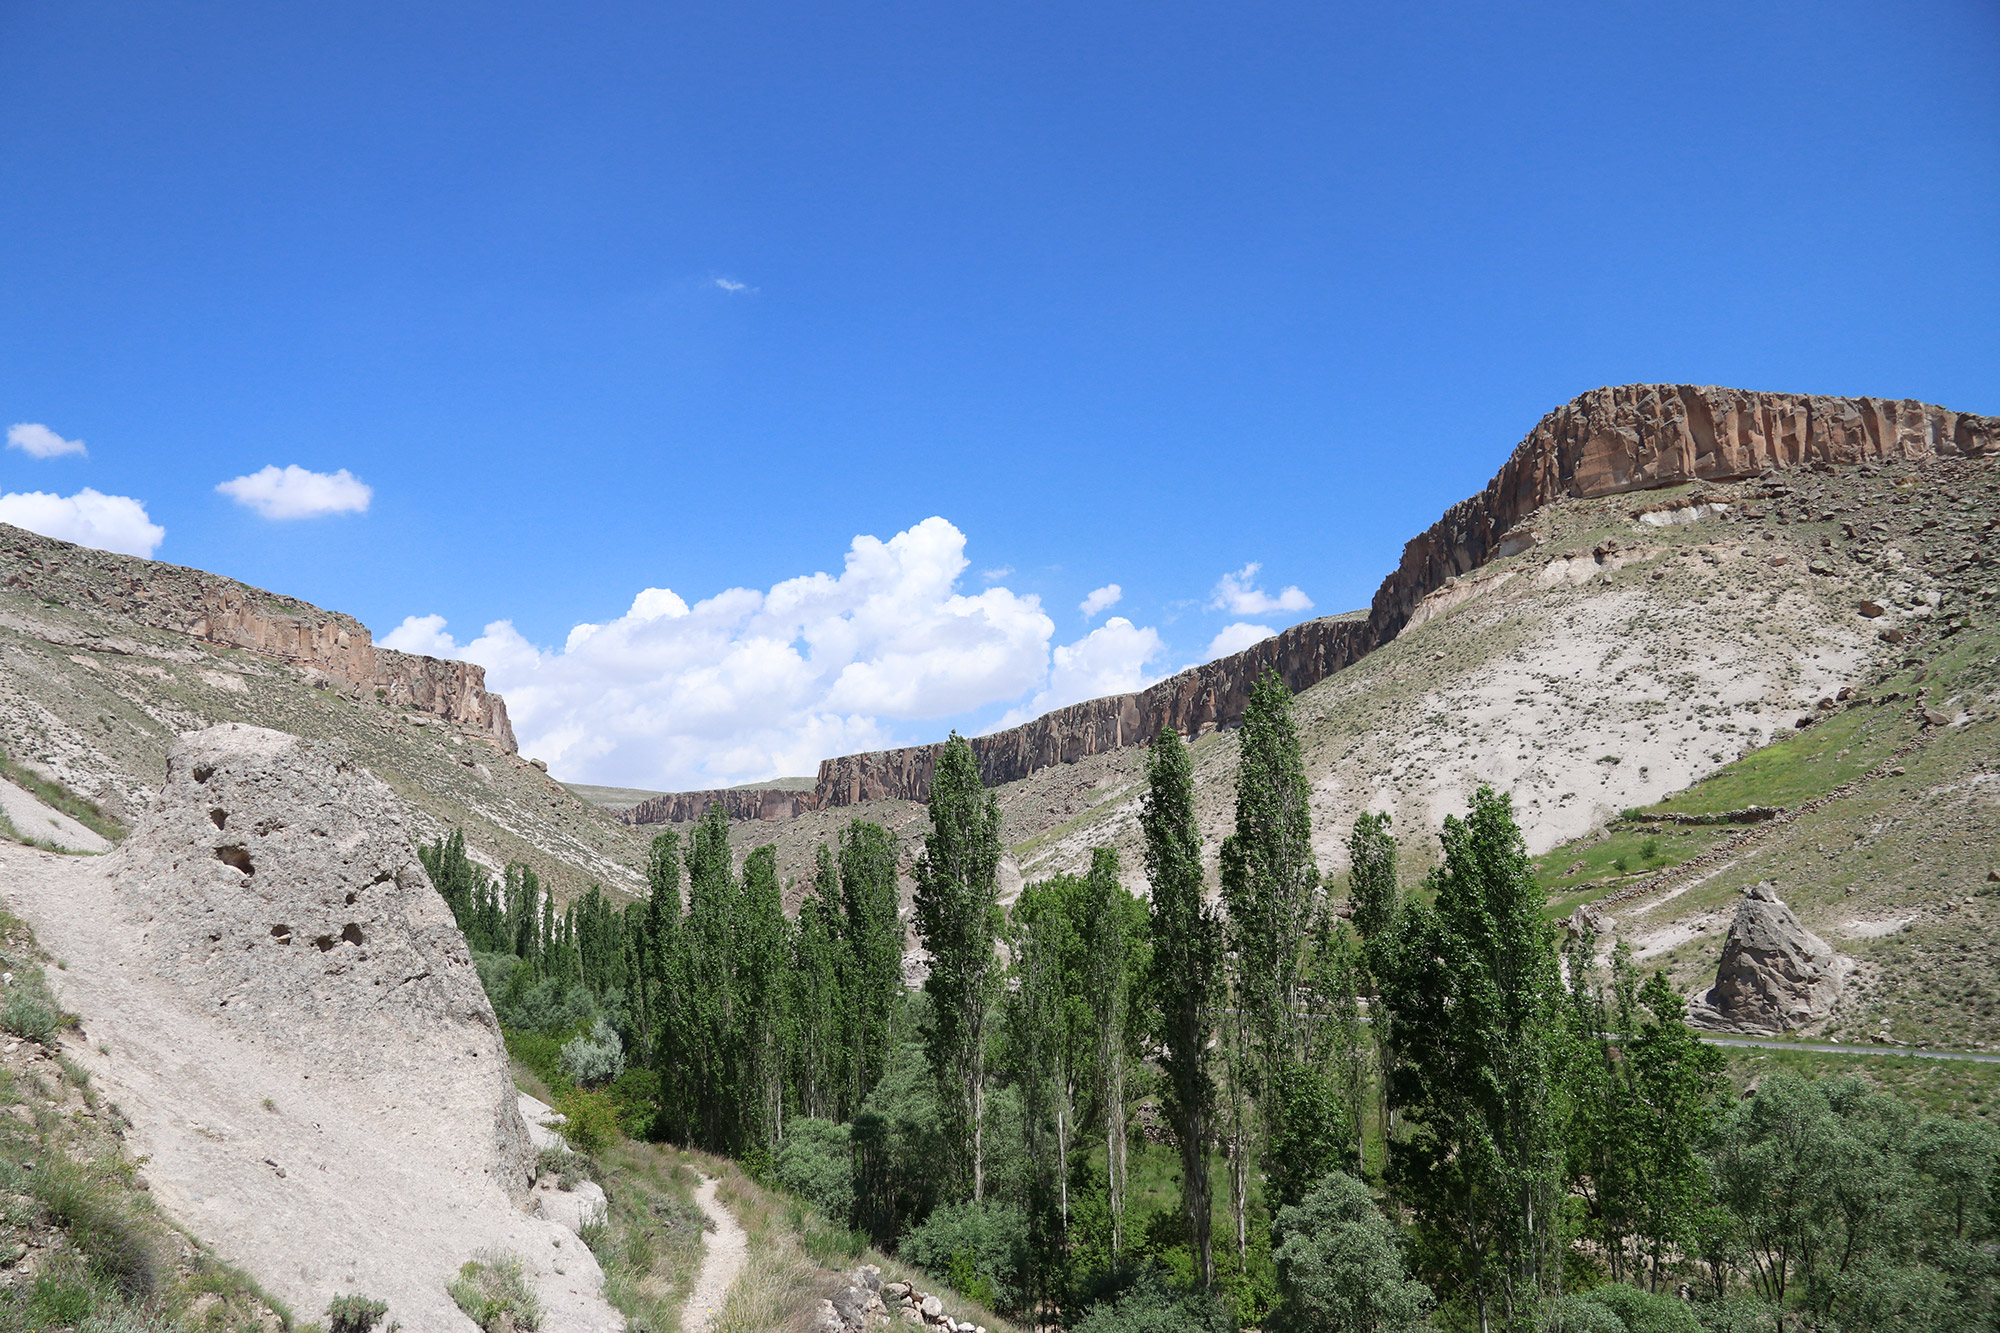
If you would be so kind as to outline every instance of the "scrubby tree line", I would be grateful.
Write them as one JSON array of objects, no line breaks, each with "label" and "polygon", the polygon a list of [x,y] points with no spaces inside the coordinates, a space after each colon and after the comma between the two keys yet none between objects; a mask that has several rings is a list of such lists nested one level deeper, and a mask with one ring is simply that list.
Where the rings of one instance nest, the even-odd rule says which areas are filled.
[{"label": "scrubby tree line", "polygon": [[895,838],[858,820],[824,848],[796,918],[786,918],[771,847],[733,864],[721,811],[653,843],[647,899],[616,911],[596,889],[559,914],[524,869],[488,881],[448,838],[425,861],[472,942],[504,1022],[540,1021],[570,1035],[564,1058],[607,1024],[634,1054],[628,1127],[730,1153],[972,1296],[1026,1319],[1098,1333],[1184,1328],[1582,1330],[2000,1328],[2000,1138],[1978,1121],[1922,1116],[1857,1081],[1767,1077],[1752,1097],[1731,1096],[1722,1056],[1691,1033],[1665,974],[1643,975],[1621,947],[1602,968],[1588,940],[1563,945],[1506,797],[1481,789],[1441,830],[1435,867],[1405,887],[1388,816],[1363,814],[1349,831],[1344,894],[1317,867],[1307,783],[1287,690],[1269,674],[1253,691],[1239,736],[1234,829],[1209,860],[1196,820],[1193,751],[1171,731],[1148,746],[1139,816],[1146,898],[1134,895],[1115,851],[1097,848],[1086,871],[1029,884],[1007,910],[999,904],[1000,815],[968,745],[954,736],[938,760],[910,914],[927,977],[919,993],[904,990]]}]

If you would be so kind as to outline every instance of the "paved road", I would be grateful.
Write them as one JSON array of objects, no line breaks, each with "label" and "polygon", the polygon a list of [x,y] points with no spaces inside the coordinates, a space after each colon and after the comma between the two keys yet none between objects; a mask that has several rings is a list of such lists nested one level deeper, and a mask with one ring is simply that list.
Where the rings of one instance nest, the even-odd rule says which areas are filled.
[{"label": "paved road", "polygon": [[1701,1034],[1701,1040],[1709,1044],[1728,1047],[1749,1047],[1779,1050],[1795,1050],[1848,1055],[1909,1057],[1989,1063],[2000,1063],[2000,1054],[1942,1051],[1894,1046],[1873,1046],[1807,1042],[1793,1042]]}]

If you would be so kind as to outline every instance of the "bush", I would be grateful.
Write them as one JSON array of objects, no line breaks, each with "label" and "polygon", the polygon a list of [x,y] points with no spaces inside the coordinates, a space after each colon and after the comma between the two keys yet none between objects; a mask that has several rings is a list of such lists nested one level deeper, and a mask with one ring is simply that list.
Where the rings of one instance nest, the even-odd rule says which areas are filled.
[{"label": "bush", "polygon": [[573,1089],[557,1098],[556,1108],[565,1118],[565,1123],[559,1127],[564,1137],[577,1152],[594,1157],[614,1143],[619,1133],[616,1112],[611,1100],[605,1094]]},{"label": "bush", "polygon": [[327,1310],[327,1333],[370,1333],[387,1314],[387,1303],[357,1295],[342,1295],[334,1298]]},{"label": "bush", "polygon": [[849,1126],[829,1121],[798,1116],[787,1123],[785,1137],[773,1157],[773,1173],[779,1186],[804,1200],[830,1220],[846,1226],[851,1220],[854,1202],[851,1136]]},{"label": "bush", "polygon": [[1572,1295],[1565,1298],[1556,1306],[1543,1326],[1544,1333],[1630,1333],[1623,1321],[1611,1310],[1585,1296]]},{"label": "bush", "polygon": [[500,1327],[503,1319],[510,1317],[513,1328],[532,1333],[539,1328],[543,1315],[540,1303],[528,1282],[520,1258],[489,1250],[462,1266],[458,1275],[448,1286],[448,1292],[463,1311],[486,1333],[492,1333]]},{"label": "bush", "polygon": [[1114,1301],[1093,1304],[1071,1333],[1236,1333],[1237,1323],[1229,1306],[1219,1299],[1196,1292],[1175,1292],[1157,1271],[1147,1270],[1135,1284]]},{"label": "bush", "polygon": [[28,1192],[38,1199],[57,1224],[61,1225],[94,1274],[111,1285],[127,1300],[143,1301],[158,1293],[161,1262],[146,1228],[123,1201],[118,1183],[101,1172],[90,1170],[54,1152],[45,1153],[29,1179]]},{"label": "bush", "polygon": [[15,1036],[44,1045],[50,1045],[64,1023],[65,1017],[47,990],[46,984],[37,972],[19,973],[0,1008],[0,1028]]},{"label": "bush", "polygon": [[941,1205],[923,1222],[906,1232],[898,1249],[901,1258],[947,1280],[960,1294],[1002,1310],[1017,1308],[1021,1295],[1018,1280],[1026,1265],[1027,1221],[1019,1208],[1011,1203],[989,1200]]},{"label": "bush", "polygon": [[1276,1219],[1273,1256],[1283,1297],[1283,1323],[1292,1328],[1400,1333],[1425,1328],[1433,1297],[1427,1286],[1408,1278],[1394,1231],[1361,1182],[1337,1170],[1326,1175],[1299,1205],[1281,1208]]},{"label": "bush", "polygon": [[1582,1293],[1582,1298],[1596,1303],[1618,1316],[1628,1333],[1702,1333],[1702,1326],[1691,1305],[1672,1296],[1647,1292],[1631,1285],[1612,1284]]},{"label": "bush", "polygon": [[610,1024],[600,1017],[587,1033],[573,1038],[563,1046],[561,1060],[562,1070],[574,1082],[590,1087],[609,1082],[625,1072],[625,1045]]},{"label": "bush", "polygon": [[600,1016],[598,1005],[588,988],[579,983],[564,986],[550,977],[523,987],[518,982],[527,973],[516,970],[506,990],[494,1002],[497,1017],[504,1027],[555,1035],[566,1035],[589,1030]]}]

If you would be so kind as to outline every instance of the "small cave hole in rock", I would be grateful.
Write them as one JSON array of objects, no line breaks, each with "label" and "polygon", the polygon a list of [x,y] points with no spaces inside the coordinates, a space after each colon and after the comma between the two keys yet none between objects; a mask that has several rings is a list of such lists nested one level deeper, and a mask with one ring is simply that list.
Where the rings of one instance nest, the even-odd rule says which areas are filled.
[{"label": "small cave hole in rock", "polygon": [[247,876],[254,874],[254,867],[250,856],[243,846],[224,846],[216,849],[215,855],[218,860],[239,870]]},{"label": "small cave hole in rock", "polygon": [[344,902],[347,905],[352,905],[357,901],[358,895],[358,891],[350,891],[345,895]]},{"label": "small cave hole in rock", "polygon": [[207,765],[199,765],[194,768],[192,775],[194,780],[198,784],[205,784],[213,776],[214,770],[213,766]]},{"label": "small cave hole in rock", "polygon": [[218,830],[226,828],[227,813],[220,808],[210,809],[209,819]]},{"label": "small cave hole in rock", "polygon": [[283,924],[275,924],[270,929],[270,935],[275,942],[282,945],[290,945],[292,938],[291,926]]},{"label": "small cave hole in rock", "polygon": [[314,944],[320,951],[325,952],[331,951],[335,946],[335,938],[330,935],[322,935],[314,938]]},{"label": "small cave hole in rock", "polygon": [[340,938],[346,942],[358,946],[364,943],[363,933],[357,923],[348,923],[343,928]]}]

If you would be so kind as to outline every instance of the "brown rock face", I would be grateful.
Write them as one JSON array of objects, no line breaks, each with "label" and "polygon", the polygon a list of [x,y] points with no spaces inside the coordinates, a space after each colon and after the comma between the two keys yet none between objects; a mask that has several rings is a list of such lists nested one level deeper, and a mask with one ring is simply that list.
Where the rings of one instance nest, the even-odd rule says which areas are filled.
[{"label": "brown rock face", "polygon": [[485,689],[483,668],[473,664],[411,655],[374,646],[369,630],[355,619],[198,570],[75,546],[0,523],[0,583],[52,601],[117,612],[141,624],[288,661],[347,686],[384,690],[385,698],[488,733],[511,754],[517,748],[503,698]]},{"label": "brown rock face", "polygon": [[[1191,737],[1239,722],[1250,687],[1269,663],[1294,691],[1303,690],[1397,636],[1423,598],[1492,559],[1517,553],[1536,541],[1520,520],[1560,498],[1589,498],[1698,481],[1726,481],[1804,465],[1979,456],[2000,453],[2000,420],[1909,401],[1770,393],[1681,385],[1630,385],[1593,390],[1545,416],[1482,492],[1452,507],[1438,522],[1407,544],[1400,564],[1381,585],[1367,614],[1311,620],[1231,657],[1191,669],[1138,693],[1092,700],[1060,709],[1019,727],[971,740],[988,785],[1021,779],[1040,769],[1148,740],[1167,725]],[[925,800],[938,748],[934,745],[837,757],[823,762],[811,797],[800,794],[798,811],[886,798]],[[632,823],[658,822],[661,811],[686,809],[676,796],[651,800],[625,816]],[[784,818],[772,805],[744,802],[741,817],[726,799],[733,818]],[[712,794],[697,792],[696,818]]]},{"label": "brown rock face", "polygon": [[1829,1014],[1841,990],[1842,973],[1838,957],[1824,941],[1806,929],[1766,882],[1747,890],[1739,905],[1719,963],[1715,985],[1692,1009],[1691,1018],[1702,1026],[1749,1032],[1773,1033],[1803,1026]]},{"label": "brown rock face", "polygon": [[780,821],[821,807],[814,790],[747,789],[736,788],[664,794],[646,799],[619,817],[632,824],[681,823],[698,821],[712,803],[721,803],[728,818],[735,821]]}]

